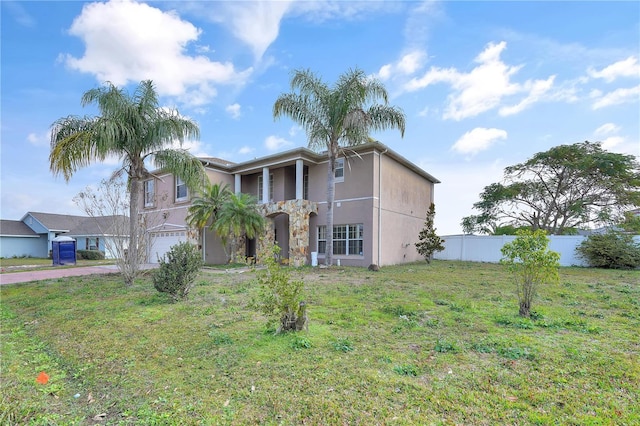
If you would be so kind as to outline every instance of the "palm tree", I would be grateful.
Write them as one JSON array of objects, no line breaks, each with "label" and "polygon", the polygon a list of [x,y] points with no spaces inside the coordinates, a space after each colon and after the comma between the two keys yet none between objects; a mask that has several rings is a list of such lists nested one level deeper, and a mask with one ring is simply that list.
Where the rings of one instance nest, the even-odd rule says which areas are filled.
[{"label": "palm tree", "polygon": [[219,212],[217,219],[214,225],[215,230],[221,238],[225,247],[231,238],[232,244],[232,259],[235,259],[236,245],[237,239],[244,235],[249,238],[255,238],[264,228],[265,220],[258,210],[257,204],[255,198],[248,194],[241,193],[237,194],[230,194],[227,200],[223,205]]},{"label": "palm tree", "polygon": [[159,107],[158,96],[151,80],[141,81],[132,96],[110,83],[102,87],[89,90],[82,97],[82,106],[96,104],[100,114],[94,117],[67,116],[59,119],[53,123],[51,137],[50,168],[54,175],[62,174],[67,182],[79,168],[104,160],[109,156],[118,156],[122,162],[122,167],[115,174],[126,173],[128,178],[130,226],[129,231],[129,247],[127,256],[126,269],[121,271],[126,285],[131,285],[137,274],[142,255],[138,216],[138,206],[141,195],[141,182],[151,176],[146,167],[146,162],[154,161],[155,165],[183,179],[189,187],[194,188],[202,184],[205,178],[204,169],[200,161],[185,150],[170,148],[174,140],[182,144],[185,139],[198,139],[199,129],[196,123],[179,115],[177,111]]},{"label": "palm tree", "polygon": [[[292,93],[283,94],[278,97],[273,108],[274,119],[284,115],[288,116],[303,127],[307,133],[309,147],[320,151],[326,149],[328,157],[327,184],[327,238],[325,264],[331,265],[333,254],[333,206],[335,195],[335,166],[337,157],[345,152],[342,148],[364,143],[370,140],[369,132],[374,131],[396,128],[404,135],[405,125],[405,116],[401,109],[388,105],[388,94],[381,82],[368,76],[361,70],[356,68],[341,75],[334,87],[329,87],[315,74],[309,70],[295,70],[291,80]],[[383,103],[376,103],[381,98]]]},{"label": "palm tree", "polygon": [[218,218],[220,211],[228,200],[231,193],[228,184],[221,185],[220,183],[212,184],[206,182],[199,195],[194,198],[188,210],[188,214],[186,220],[188,224],[201,230],[207,227],[213,227]]}]

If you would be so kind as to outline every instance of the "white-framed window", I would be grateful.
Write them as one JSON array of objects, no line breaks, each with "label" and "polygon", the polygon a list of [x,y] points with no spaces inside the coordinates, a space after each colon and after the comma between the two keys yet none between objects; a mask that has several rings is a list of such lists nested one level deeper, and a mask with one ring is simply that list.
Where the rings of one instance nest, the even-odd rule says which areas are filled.
[{"label": "white-framed window", "polygon": [[[363,224],[349,224],[347,225],[334,225],[333,232],[333,255],[350,255],[363,256]],[[326,254],[326,225],[322,225],[318,227],[318,252],[322,254]]]},{"label": "white-framed window", "polygon": [[269,200],[263,200],[263,176],[261,175],[258,176],[258,191],[257,196],[259,204],[260,203],[267,202],[271,200],[273,200],[274,182],[274,178],[273,174],[269,174]]},{"label": "white-framed window", "polygon": [[144,181],[144,206],[146,207],[150,207],[154,206],[155,200],[155,184],[153,179],[149,180]]},{"label": "white-framed window", "polygon": [[334,172],[335,182],[343,182],[344,180],[344,158],[337,158],[335,162],[335,170]]},{"label": "white-framed window", "polygon": [[186,184],[184,180],[180,179],[182,178],[176,176],[175,183],[176,184],[175,191],[175,201],[183,201],[187,200],[188,196],[188,189]]}]

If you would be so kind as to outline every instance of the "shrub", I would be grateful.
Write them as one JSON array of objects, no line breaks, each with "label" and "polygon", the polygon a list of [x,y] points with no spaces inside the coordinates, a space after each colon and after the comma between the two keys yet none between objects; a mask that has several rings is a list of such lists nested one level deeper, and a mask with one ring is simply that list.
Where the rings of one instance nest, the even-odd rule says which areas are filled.
[{"label": "shrub", "polygon": [[504,245],[501,250],[503,256],[501,263],[506,264],[514,276],[516,283],[516,291],[519,301],[519,314],[524,317],[529,317],[533,299],[536,294],[538,285],[558,280],[559,259],[560,255],[556,252],[548,250],[549,239],[543,230],[537,230],[533,232],[529,230],[518,230],[516,239]]},{"label": "shrub", "polygon": [[425,257],[426,263],[430,263],[434,253],[440,251],[442,251],[446,248],[443,246],[444,240],[437,235],[434,225],[435,211],[435,207],[434,203],[431,203],[426,215],[426,218],[424,228],[420,231],[418,236],[419,242],[415,243],[416,248],[419,254]]},{"label": "shrub", "polygon": [[90,260],[103,260],[106,258],[105,257],[104,253],[98,250],[77,250],[77,259]]},{"label": "shrub", "polygon": [[591,235],[580,244],[576,249],[577,255],[583,259],[592,267],[615,269],[632,269],[640,266],[640,245],[634,243],[632,235],[615,232],[609,232],[604,234],[597,234]]},{"label": "shrub", "polygon": [[300,281],[291,281],[288,269],[281,266],[277,260],[280,249],[276,244],[270,244],[259,257],[266,268],[257,272],[257,281],[260,286],[258,302],[254,302],[254,307],[269,317],[269,325],[273,324],[275,318],[279,319],[280,324],[276,332],[298,331],[307,328],[307,322],[306,305],[303,299],[304,282]]},{"label": "shrub", "polygon": [[167,254],[160,261],[159,268],[153,272],[153,280],[154,286],[159,292],[168,293],[175,301],[186,298],[193,285],[195,279],[199,270],[203,264],[200,252],[195,246],[187,242],[183,242],[173,246]]}]

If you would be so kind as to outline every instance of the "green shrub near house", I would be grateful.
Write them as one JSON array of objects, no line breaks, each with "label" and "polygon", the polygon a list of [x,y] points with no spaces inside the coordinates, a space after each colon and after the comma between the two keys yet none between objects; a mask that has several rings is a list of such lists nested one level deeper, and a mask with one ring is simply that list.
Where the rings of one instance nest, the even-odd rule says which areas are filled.
[{"label": "green shrub near house", "polygon": [[102,251],[96,250],[76,250],[77,260],[103,260],[105,259],[105,255]]}]

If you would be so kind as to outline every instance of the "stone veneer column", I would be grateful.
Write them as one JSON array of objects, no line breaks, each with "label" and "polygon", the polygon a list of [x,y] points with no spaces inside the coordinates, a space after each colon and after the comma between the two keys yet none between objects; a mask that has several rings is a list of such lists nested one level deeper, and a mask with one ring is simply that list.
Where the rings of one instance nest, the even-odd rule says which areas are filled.
[{"label": "stone veneer column", "polygon": [[269,216],[280,213],[284,213],[289,215],[289,264],[298,267],[305,265],[309,254],[309,219],[311,213],[317,213],[317,204],[306,200],[299,199],[275,203],[263,204],[262,213],[267,219],[267,224],[265,232],[265,239],[260,242],[259,248],[263,250],[263,243],[271,244],[275,240],[274,222]]},{"label": "stone veneer column", "polygon": [[[256,249],[256,254],[258,258],[262,252],[263,254],[266,249],[266,245],[274,244],[275,240],[275,224],[272,218],[268,217],[265,217],[265,228],[264,233],[262,237],[258,236],[257,240]],[[262,263],[262,259],[256,259],[258,263]]]}]

